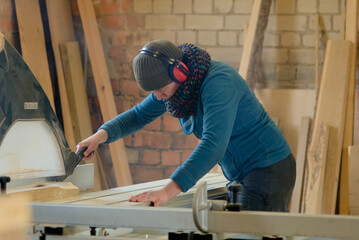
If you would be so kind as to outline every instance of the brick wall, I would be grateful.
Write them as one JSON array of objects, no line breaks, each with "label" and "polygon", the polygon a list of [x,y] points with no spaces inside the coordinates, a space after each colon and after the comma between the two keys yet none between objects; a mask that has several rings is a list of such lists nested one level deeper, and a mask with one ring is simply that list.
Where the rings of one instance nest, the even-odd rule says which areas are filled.
[{"label": "brick wall", "polygon": [[[242,52],[244,27],[248,22],[252,8],[253,0],[93,0],[94,4],[109,70],[115,99],[119,114],[142,100],[148,94],[139,89],[134,79],[131,66],[132,60],[142,46],[150,40],[162,38],[168,39],[178,44],[185,42],[190,42],[208,50],[213,59],[225,61],[238,70]],[[321,26],[322,30],[320,50],[320,60],[322,62],[326,39],[338,39],[341,25],[341,14],[344,10],[344,0],[273,0],[267,30],[265,35],[262,59],[261,77],[257,87],[284,88],[314,88],[314,70],[315,56],[314,52],[315,36],[315,13],[321,13]],[[166,178],[175,170],[178,165],[184,162],[198,142],[193,136],[185,136],[181,131],[178,121],[166,114],[147,126],[142,130],[124,139],[133,177],[135,183],[151,180]],[[18,46],[18,34],[12,0],[0,0],[0,29],[12,43]],[[94,131],[99,127],[102,122],[99,105],[91,73],[89,70],[88,75],[88,92]],[[76,0],[71,0],[73,13],[78,40],[84,45],[84,41]]]}]

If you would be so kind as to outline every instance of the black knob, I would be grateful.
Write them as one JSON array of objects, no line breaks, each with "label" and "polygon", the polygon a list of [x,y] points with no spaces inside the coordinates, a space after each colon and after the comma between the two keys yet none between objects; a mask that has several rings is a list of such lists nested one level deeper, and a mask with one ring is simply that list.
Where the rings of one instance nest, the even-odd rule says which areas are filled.
[{"label": "black knob", "polygon": [[1,193],[2,194],[6,194],[6,185],[9,181],[10,183],[11,178],[7,176],[0,176]]},{"label": "black knob", "polygon": [[239,203],[238,194],[243,188],[244,187],[240,184],[238,183],[234,183],[230,185],[229,185],[228,189],[230,193],[229,193],[232,198],[231,197],[232,201],[230,202],[235,203]]}]

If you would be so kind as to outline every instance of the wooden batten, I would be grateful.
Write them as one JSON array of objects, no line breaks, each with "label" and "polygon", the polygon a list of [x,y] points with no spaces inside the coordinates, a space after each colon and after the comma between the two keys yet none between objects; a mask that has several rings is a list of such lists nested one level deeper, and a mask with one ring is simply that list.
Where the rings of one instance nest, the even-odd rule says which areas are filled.
[{"label": "wooden batten", "polygon": [[306,156],[308,140],[308,134],[309,134],[311,118],[309,117],[302,117],[301,122],[297,152],[296,159],[296,180],[292,196],[290,208],[290,212],[295,213],[300,213],[301,211],[301,205],[303,192],[303,188],[304,176],[306,165]]},{"label": "wooden batten", "polygon": [[70,0],[47,0],[46,2],[51,38],[55,60],[57,74],[61,105],[63,121],[65,136],[69,146],[72,151],[76,151],[76,143],[74,135],[69,104],[64,76],[63,69],[59,47],[62,43],[75,40],[75,36],[73,22],[71,12]]},{"label": "wooden batten", "polygon": [[[80,51],[78,42],[72,41],[60,45],[60,49],[63,69],[64,76],[71,115],[72,117],[72,123],[74,131],[74,136],[77,143],[93,134],[91,117],[88,102],[86,83],[84,77]],[[99,156],[96,151],[95,157],[87,162],[94,164],[94,190],[100,190],[103,188],[108,188],[105,177],[106,173],[99,173],[103,163],[100,160]]]},{"label": "wooden batten", "polygon": [[[339,207],[339,214],[349,214],[348,185],[348,147],[353,145],[354,121],[355,88],[356,78],[356,62],[357,48],[353,48],[350,67],[350,72],[349,85],[346,118],[345,126],[341,168],[340,177]],[[353,44],[353,46],[357,46],[358,18],[358,0],[346,0],[345,34],[345,39],[351,41]]]},{"label": "wooden batten", "polygon": [[348,149],[348,214],[353,215],[359,215],[359,185],[358,187],[359,177],[358,173],[359,165],[359,146],[349,146]]},{"label": "wooden batten", "polygon": [[[86,42],[88,47],[91,64],[94,76],[95,83],[102,115],[105,122],[110,120],[117,116],[117,112],[107,67],[101,40],[98,28],[94,8],[92,2],[85,0],[79,0],[78,3],[80,14],[84,30]],[[120,186],[132,184],[132,180],[130,172],[126,153],[123,140],[121,139],[109,145],[117,186]]]},{"label": "wooden batten", "polygon": [[264,37],[264,34],[267,24],[272,0],[254,0],[253,6],[248,28],[246,31],[245,37],[243,45],[244,46],[241,59],[239,70],[239,74],[248,82],[249,86],[253,89],[256,83],[256,69],[258,69],[258,65],[260,60],[262,50],[262,46]]},{"label": "wooden batten", "polygon": [[40,8],[38,0],[15,0],[16,14],[19,28],[21,48],[23,58],[33,72],[45,93],[49,100],[52,108],[55,113],[54,97],[47,56],[44,34],[43,26],[41,16]]},{"label": "wooden batten", "polygon": [[[319,91],[315,116],[313,124],[313,128],[312,137],[308,152],[310,153],[314,152],[318,149],[320,130],[320,125],[324,122],[328,124],[331,128],[331,133],[329,138],[328,155],[326,165],[324,180],[323,205],[321,209],[321,213],[331,214],[335,214],[335,209],[337,197],[338,183],[344,132],[346,108],[348,95],[350,68],[352,45],[351,41],[341,40],[328,40]],[[310,157],[308,153],[308,167],[311,163]],[[312,174],[308,173],[308,179]],[[315,171],[322,171],[320,169]]]}]

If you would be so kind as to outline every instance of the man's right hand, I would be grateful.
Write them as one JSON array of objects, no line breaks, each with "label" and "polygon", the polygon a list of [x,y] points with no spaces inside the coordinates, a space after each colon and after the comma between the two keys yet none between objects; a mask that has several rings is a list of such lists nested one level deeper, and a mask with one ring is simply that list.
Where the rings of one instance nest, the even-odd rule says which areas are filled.
[{"label": "man's right hand", "polygon": [[77,144],[76,148],[77,148],[76,152],[83,147],[87,147],[87,149],[84,153],[84,160],[88,160],[92,158],[94,154],[94,152],[98,147],[98,145],[102,143],[107,141],[108,137],[108,135],[106,131],[102,129],[96,132],[96,133]]}]

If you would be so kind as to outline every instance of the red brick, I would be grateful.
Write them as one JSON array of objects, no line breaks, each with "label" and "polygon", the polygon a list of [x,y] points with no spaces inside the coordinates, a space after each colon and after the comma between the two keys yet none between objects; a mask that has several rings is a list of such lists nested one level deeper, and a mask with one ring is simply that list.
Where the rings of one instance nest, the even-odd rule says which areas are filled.
[{"label": "red brick", "polygon": [[119,29],[123,28],[123,17],[121,16],[116,15],[114,16],[106,16],[105,21],[105,26],[110,29]]},{"label": "red brick", "polygon": [[156,149],[168,149],[171,147],[172,139],[170,135],[170,134],[159,132],[144,132],[142,138],[143,142],[143,146]]},{"label": "red brick", "polygon": [[111,79],[111,83],[112,91],[114,95],[119,95],[120,93],[120,81],[117,79]]},{"label": "red brick", "polygon": [[142,163],[146,165],[158,165],[161,161],[160,156],[160,152],[153,150],[143,150],[143,156]]},{"label": "red brick", "polygon": [[123,13],[127,13],[131,11],[131,0],[122,0],[121,3],[120,7],[120,11]]},{"label": "red brick", "polygon": [[130,64],[116,64],[116,70],[119,75],[120,76],[122,77],[120,78],[124,78],[128,79],[133,78],[132,67]]},{"label": "red brick", "polygon": [[188,136],[184,134],[178,134],[174,136],[173,149],[180,149],[178,150],[187,149],[194,149],[198,144],[198,140],[194,135],[190,135]]},{"label": "red brick", "polygon": [[145,166],[130,166],[131,173],[134,183],[139,183],[152,181],[159,180],[163,179],[163,173],[162,169],[153,167]]},{"label": "red brick", "polygon": [[126,35],[124,31],[119,31],[115,32],[111,37],[111,40],[110,41],[113,46],[122,46],[126,44]]},{"label": "red brick", "polygon": [[170,178],[170,177],[177,168],[178,167],[169,167],[165,169],[164,178]]},{"label": "red brick", "polygon": [[178,132],[182,130],[181,126],[178,119],[166,114],[166,116],[164,116],[164,122],[163,120],[164,125],[164,129],[165,131],[174,132]]},{"label": "red brick", "polygon": [[162,165],[169,166],[177,166],[181,163],[180,160],[180,154],[179,152],[171,151],[162,151],[161,156],[162,154],[161,160],[162,158]]},{"label": "red brick", "polygon": [[129,135],[123,138],[125,146],[132,146],[132,135]]},{"label": "red brick", "polygon": [[101,0],[102,13],[106,14],[117,13],[119,12],[120,8],[120,3],[116,0]]},{"label": "red brick", "polygon": [[130,95],[139,97],[140,95],[140,89],[136,81],[124,80],[122,82],[121,80],[122,90],[122,94],[125,95]]},{"label": "red brick", "polygon": [[133,105],[131,101],[121,96],[115,96],[115,102],[118,114],[119,113],[121,113],[133,107]]},{"label": "red brick", "polygon": [[137,132],[133,134],[134,138],[133,146],[138,147],[142,147],[143,145],[143,131],[138,131],[140,132]]},{"label": "red brick", "polygon": [[182,163],[186,161],[192,153],[194,151],[190,150],[192,151],[183,151],[182,154]]},{"label": "red brick", "polygon": [[109,58],[117,61],[123,62],[125,58],[125,54],[123,49],[118,47],[110,47],[108,51],[108,54]]},{"label": "red brick", "polygon": [[102,124],[103,123],[102,120],[101,114],[92,114],[91,117],[93,132],[96,132],[98,129]]},{"label": "red brick", "polygon": [[152,122],[148,124],[144,127],[145,130],[149,130],[160,131],[161,129],[161,118],[158,118]]},{"label": "red brick", "polygon": [[142,15],[132,15],[130,16],[126,16],[126,21],[125,28],[128,30],[139,30],[144,28],[144,20]]},{"label": "red brick", "polygon": [[133,59],[136,57],[139,52],[140,48],[138,47],[127,47],[126,50],[126,61],[130,63],[132,63]]},{"label": "red brick", "polygon": [[129,164],[138,164],[139,162],[139,151],[136,150],[131,148],[126,148],[127,159],[128,159]]}]

